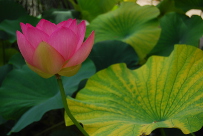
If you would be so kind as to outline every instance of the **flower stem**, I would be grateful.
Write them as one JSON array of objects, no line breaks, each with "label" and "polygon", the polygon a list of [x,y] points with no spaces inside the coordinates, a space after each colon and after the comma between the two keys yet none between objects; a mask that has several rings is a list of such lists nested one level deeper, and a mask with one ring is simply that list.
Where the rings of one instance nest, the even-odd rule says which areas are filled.
[{"label": "flower stem", "polygon": [[166,136],[165,132],[163,128],[160,128],[161,136]]},{"label": "flower stem", "polygon": [[57,74],[56,75],[57,80],[60,90],[60,92],[64,108],[65,108],[66,113],[72,121],[76,126],[84,135],[85,136],[89,136],[85,130],[83,128],[77,121],[71,113],[69,108],[68,105],[67,101],[66,100],[66,96],[65,92],[61,78],[61,76]]}]

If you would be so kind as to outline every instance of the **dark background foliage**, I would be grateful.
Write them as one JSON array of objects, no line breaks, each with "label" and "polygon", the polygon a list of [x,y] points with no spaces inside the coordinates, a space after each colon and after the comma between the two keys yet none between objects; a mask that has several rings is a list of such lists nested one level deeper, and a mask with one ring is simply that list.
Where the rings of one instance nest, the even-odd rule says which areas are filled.
[{"label": "dark background foliage", "polygon": [[[18,78],[23,79],[19,76],[12,76],[12,73],[18,73],[25,69],[25,75],[31,72],[27,68],[23,59],[19,52],[16,41],[15,31],[20,29],[19,23],[22,22],[27,23],[31,23],[32,25],[36,25],[40,18],[44,18],[56,23],[71,18],[76,18],[81,21],[82,15],[74,5],[73,2],[77,3],[77,0],[0,0],[0,88],[6,90],[12,90],[12,88],[8,88],[14,86],[15,81],[19,81]],[[188,10],[188,6],[184,0],[177,0],[178,2],[174,4],[174,0],[164,0],[158,7],[161,13],[159,17],[160,17],[161,26],[163,29],[161,37],[157,44],[147,57],[154,55],[168,56],[173,49],[174,44],[181,43],[185,44],[188,43],[194,43],[194,46],[198,46],[197,38],[198,40],[202,35],[201,31],[194,32],[191,24],[195,25],[198,29],[202,28],[202,21],[197,16],[190,19],[182,14],[183,13]],[[83,69],[83,73],[91,73],[79,80],[72,90],[71,95],[73,98],[77,92],[85,86],[87,78],[96,72],[116,63],[126,63],[129,69],[135,69],[140,66],[137,55],[130,45],[120,41],[109,40],[96,43],[89,57],[93,62],[87,61],[89,65],[91,63],[92,72],[88,67]],[[64,118],[64,110],[60,108],[56,109],[52,109],[44,114],[40,120],[32,123],[21,130],[21,131],[10,134],[12,136],[78,136],[82,135],[75,126],[65,127]],[[19,116],[14,119],[7,119],[0,114],[0,136],[6,136],[15,125],[22,114],[15,113]],[[177,129],[165,129],[168,135],[166,136],[183,136],[182,132]],[[170,34],[174,36],[166,39],[172,38],[174,40],[168,41],[163,39],[164,35],[168,34],[167,29],[169,26],[174,31]],[[161,136],[159,129],[152,131],[151,136]],[[203,129],[199,130],[201,131],[195,132],[196,136],[203,136]],[[185,29],[181,30],[179,26],[180,25],[188,26]],[[168,50],[161,43],[166,42]],[[201,5],[197,8],[203,9],[201,3],[196,3]],[[174,13],[170,13],[162,18],[167,12],[176,12]],[[189,37],[195,36],[194,39],[190,40]],[[167,16],[175,19],[171,21]],[[192,7],[196,7],[195,3],[193,3]],[[9,81],[7,85],[5,87],[6,81]],[[96,68],[92,68],[94,63]],[[188,28],[192,31],[187,30]],[[39,79],[44,81],[43,79]],[[2,106],[1,102],[0,106]]]}]

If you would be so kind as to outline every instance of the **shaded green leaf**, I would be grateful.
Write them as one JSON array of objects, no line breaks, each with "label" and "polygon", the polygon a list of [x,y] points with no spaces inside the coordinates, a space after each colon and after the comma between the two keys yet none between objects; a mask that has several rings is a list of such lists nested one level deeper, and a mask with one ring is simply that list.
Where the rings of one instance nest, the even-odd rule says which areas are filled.
[{"label": "shaded green leaf", "polygon": [[[99,72],[92,76],[88,81],[85,88],[78,93],[75,99],[69,97],[67,100],[72,113],[78,121],[82,123],[86,131],[92,136],[104,136],[108,135],[133,136],[147,135],[157,128],[179,128],[185,135],[198,130],[202,127],[203,121],[203,88],[202,84],[203,78],[203,51],[195,47],[186,45],[176,45],[173,53],[168,57],[153,56],[148,59],[147,63],[140,68],[135,70],[129,70],[125,64],[115,64],[106,69]],[[66,125],[72,125],[71,120],[65,115]]]},{"label": "shaded green leaf", "polygon": [[154,55],[158,55],[167,56],[173,51],[175,43],[176,44],[185,44],[192,45],[197,47],[199,46],[200,38],[202,37],[203,33],[203,20],[198,16],[193,16],[190,18],[185,15],[183,15],[176,13],[167,13],[161,20],[161,26],[162,30],[160,38],[158,42],[154,48],[149,54],[149,56]]},{"label": "shaded green leaf", "polygon": [[125,43],[120,41],[113,40],[111,41],[107,41],[99,42],[94,45],[92,50],[89,56],[93,61],[96,67],[97,71],[101,70],[110,66],[110,65],[123,62],[124,63],[126,63],[129,68],[135,68],[137,63],[138,63],[138,57],[133,48],[129,45]]},{"label": "shaded green leaf", "polygon": [[9,61],[8,63],[12,65],[16,68],[22,68],[23,65],[24,67],[25,61],[21,54],[20,53],[16,53],[18,54],[13,55]]},{"label": "shaded green leaf", "polygon": [[0,74],[1,72],[0,77],[0,88],[1,86],[1,85],[4,79],[8,73],[12,70],[12,66],[7,64],[6,65],[0,66]]},{"label": "shaded green leaf", "polygon": [[20,52],[16,49],[14,48],[7,48],[6,50],[5,48],[6,57],[6,61],[9,61],[10,58],[12,58],[12,56]]},{"label": "shaded green leaf", "polygon": [[6,121],[0,114],[0,125],[6,122]]},{"label": "shaded green leaf", "polygon": [[1,22],[0,25],[0,30],[4,31],[4,33],[5,31],[8,37],[8,40],[12,43],[16,41],[16,32],[17,30],[21,30],[20,26],[20,22],[27,23],[31,23],[29,24],[36,25],[39,21],[39,19],[38,18],[26,15],[27,16],[22,16],[15,20],[7,20],[7,19]]},{"label": "shaded green leaf", "polygon": [[140,6],[135,3],[131,2],[125,2],[121,4],[119,8],[115,10],[99,16],[92,21],[88,27],[88,31],[96,30],[95,31],[96,35],[95,40],[95,42],[98,42],[108,40],[119,40],[125,42],[129,44],[134,48],[138,55],[141,60],[145,57],[148,52],[154,47],[158,40],[160,32],[159,23],[156,18],[159,14],[159,9],[153,6]]},{"label": "shaded green leaf", "polygon": [[4,46],[6,45],[1,46],[1,43],[0,46],[0,66],[1,66],[7,63],[12,56],[20,52],[17,51],[19,50],[17,50],[14,48],[8,48]]},{"label": "shaded green leaf", "polygon": [[5,40],[9,38],[7,37],[9,37],[7,33],[1,30],[0,31],[0,38],[1,40]]},{"label": "shaded green leaf", "polygon": [[201,0],[173,0],[175,1],[175,5],[177,8],[181,8],[182,10],[186,12],[187,11],[191,9],[199,9],[203,10],[203,1]]},{"label": "shaded green leaf", "polygon": [[175,3],[174,0],[164,0],[160,2],[157,6],[159,9],[161,13],[160,12],[160,16],[162,16],[169,12],[175,12],[183,14],[185,13],[180,9],[175,7]]},{"label": "shaded green leaf", "polygon": [[105,13],[109,11],[117,4],[123,0],[120,0],[93,0],[77,0],[78,4],[82,14],[83,19],[85,19],[89,21],[93,20],[95,18],[99,15]]},{"label": "shaded green leaf", "polygon": [[[20,69],[15,69],[9,73],[4,81],[0,90],[0,101],[1,105],[0,110],[0,115],[8,119],[14,119],[19,118],[18,122],[15,125],[10,132],[17,132],[21,130],[21,129],[35,121],[40,120],[44,113],[50,110],[62,108],[63,106],[61,100],[59,91],[55,77],[47,79],[42,78],[32,71],[25,65]],[[81,69],[75,76],[69,77],[63,77],[63,81],[65,90],[67,95],[71,96],[77,89],[79,82],[85,79],[94,74],[95,70],[93,63],[89,60],[86,60],[83,64]]]}]

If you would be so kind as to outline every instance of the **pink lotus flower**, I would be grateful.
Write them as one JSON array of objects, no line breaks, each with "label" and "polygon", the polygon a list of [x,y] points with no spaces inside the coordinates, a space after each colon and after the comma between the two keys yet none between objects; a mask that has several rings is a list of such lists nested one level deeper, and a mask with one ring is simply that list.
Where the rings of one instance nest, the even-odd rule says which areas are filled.
[{"label": "pink lotus flower", "polygon": [[44,78],[48,78],[56,74],[64,76],[71,76],[77,73],[80,68],[81,64],[88,56],[92,48],[94,41],[94,32],[92,32],[85,42],[83,42],[86,30],[85,22],[83,21],[77,25],[76,19],[70,19],[57,24],[52,23],[42,18],[35,28],[29,24],[25,24],[21,23],[22,33],[18,31],[16,32],[17,36],[17,41],[19,49],[27,63],[30,68]]}]

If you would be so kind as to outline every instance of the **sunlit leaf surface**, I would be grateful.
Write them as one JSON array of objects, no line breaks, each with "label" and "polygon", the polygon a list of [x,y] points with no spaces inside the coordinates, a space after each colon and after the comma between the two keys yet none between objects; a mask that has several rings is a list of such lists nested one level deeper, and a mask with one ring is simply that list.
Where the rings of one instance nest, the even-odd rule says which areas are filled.
[{"label": "sunlit leaf surface", "polygon": [[[203,88],[202,84],[203,80],[203,52],[199,49],[195,47],[186,45],[177,45],[172,54],[168,57],[164,57],[154,56],[148,59],[147,63],[137,70],[129,70],[125,64],[115,64],[106,69],[99,72],[90,78],[87,83],[86,87],[77,94],[76,99],[69,98],[68,100],[69,106],[76,119],[83,124],[86,131],[92,136],[139,136],[143,134],[149,135],[154,129],[163,127],[166,128],[177,128],[181,129],[183,133],[187,134],[198,130],[202,127],[203,121]],[[66,125],[72,125],[70,119],[66,116]]]},{"label": "sunlit leaf surface", "polygon": [[94,29],[96,33],[95,42],[98,42],[108,40],[119,40],[125,42],[129,44],[134,48],[138,55],[140,59],[143,59],[150,50],[154,47],[158,40],[160,32],[159,23],[156,19],[156,18],[159,14],[159,9],[153,6],[140,6],[138,5],[134,2],[125,2],[121,4],[119,8],[115,10],[99,16],[92,21],[89,26],[88,31],[90,32]]}]

